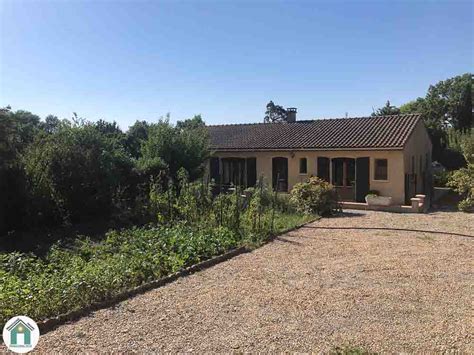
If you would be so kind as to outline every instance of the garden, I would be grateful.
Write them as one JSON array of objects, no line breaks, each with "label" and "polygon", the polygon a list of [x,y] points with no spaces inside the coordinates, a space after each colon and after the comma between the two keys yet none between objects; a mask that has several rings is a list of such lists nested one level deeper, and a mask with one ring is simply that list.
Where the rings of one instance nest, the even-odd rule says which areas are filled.
[{"label": "garden", "polygon": [[[124,135],[116,125],[101,121],[93,123],[78,119],[60,121],[50,116],[45,123],[26,112],[2,110],[2,129],[9,134],[10,140],[2,147],[1,183],[11,183],[1,207],[0,268],[0,326],[14,315],[24,314],[38,321],[76,310],[112,298],[120,293],[239,247],[254,248],[266,242],[269,237],[314,219],[317,215],[330,214],[338,208],[333,189],[329,184],[316,178],[295,187],[291,194],[277,194],[261,177],[255,187],[219,186],[205,178],[204,167],[209,151],[202,120],[198,117],[171,125],[166,119],[150,125],[140,121]],[[86,234],[61,234],[65,226],[75,226],[97,219],[107,220],[112,227],[106,233]]]}]

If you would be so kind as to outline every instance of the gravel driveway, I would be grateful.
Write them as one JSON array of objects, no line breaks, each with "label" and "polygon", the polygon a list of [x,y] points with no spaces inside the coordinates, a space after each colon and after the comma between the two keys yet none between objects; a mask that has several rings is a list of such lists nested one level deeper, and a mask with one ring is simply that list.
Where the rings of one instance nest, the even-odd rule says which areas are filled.
[{"label": "gravel driveway", "polygon": [[122,303],[113,308],[98,311],[87,317],[41,336],[37,349],[44,352],[101,351],[241,352],[248,351],[328,351],[337,346],[352,345],[379,352],[427,352],[451,350],[474,353],[472,332],[473,238],[436,234],[381,230],[332,230],[319,227],[356,227],[413,228],[474,234],[474,216],[452,212],[413,215],[378,212],[352,211],[341,217],[319,220],[297,231],[286,234],[261,248]]}]

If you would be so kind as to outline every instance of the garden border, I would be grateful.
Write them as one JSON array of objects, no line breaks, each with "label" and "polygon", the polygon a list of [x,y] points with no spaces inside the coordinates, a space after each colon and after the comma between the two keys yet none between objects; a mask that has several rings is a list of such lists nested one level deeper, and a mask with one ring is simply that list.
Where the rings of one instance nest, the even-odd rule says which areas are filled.
[{"label": "garden border", "polygon": [[[37,322],[41,334],[47,333],[66,323],[77,320],[95,311],[113,306],[128,299],[144,293],[153,289],[161,287],[178,279],[192,274],[196,272],[201,271],[242,254],[255,250],[244,246],[237,248],[185,268],[177,272],[164,277],[121,292],[109,299],[102,301],[93,303],[79,309]],[[298,229],[310,223],[314,222],[321,217],[318,216],[310,220],[275,234],[270,234],[266,240],[259,247],[274,241],[279,236]]]}]

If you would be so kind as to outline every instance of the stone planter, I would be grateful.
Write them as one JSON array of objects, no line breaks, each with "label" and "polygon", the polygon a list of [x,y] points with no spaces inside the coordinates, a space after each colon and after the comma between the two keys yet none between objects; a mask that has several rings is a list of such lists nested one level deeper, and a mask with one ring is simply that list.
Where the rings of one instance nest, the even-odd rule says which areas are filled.
[{"label": "stone planter", "polygon": [[366,202],[368,205],[369,206],[390,206],[392,202],[392,197],[384,196],[367,195],[365,198]]}]

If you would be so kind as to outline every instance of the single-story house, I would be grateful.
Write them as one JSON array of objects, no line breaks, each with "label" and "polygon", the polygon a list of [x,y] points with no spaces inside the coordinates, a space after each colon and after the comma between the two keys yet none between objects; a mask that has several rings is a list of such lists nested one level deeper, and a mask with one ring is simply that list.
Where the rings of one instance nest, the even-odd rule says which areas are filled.
[{"label": "single-story house", "polygon": [[328,181],[334,185],[343,201],[363,202],[369,190],[377,190],[381,196],[392,196],[392,203],[400,205],[409,203],[410,198],[421,193],[427,193],[430,187],[431,175],[431,154],[432,146],[427,131],[419,114],[411,114],[386,116],[312,120],[296,121],[296,109],[288,109],[288,122],[276,123],[235,124],[208,126],[212,152],[209,167],[210,178],[219,183],[246,186],[254,186],[261,175],[267,182],[280,191],[290,191],[295,184],[306,180],[311,176],[317,176]]}]

